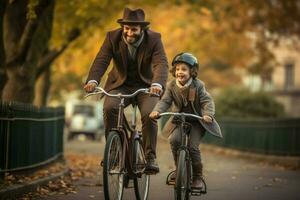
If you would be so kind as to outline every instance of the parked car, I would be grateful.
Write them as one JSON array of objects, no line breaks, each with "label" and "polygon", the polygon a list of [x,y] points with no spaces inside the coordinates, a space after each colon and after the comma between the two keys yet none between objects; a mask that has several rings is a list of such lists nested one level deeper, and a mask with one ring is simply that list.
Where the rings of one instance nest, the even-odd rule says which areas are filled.
[{"label": "parked car", "polygon": [[72,139],[79,134],[83,134],[90,138],[94,140],[100,140],[104,134],[103,125],[102,107],[102,102],[90,101],[71,101],[66,103],[66,122],[67,136],[68,140]]}]

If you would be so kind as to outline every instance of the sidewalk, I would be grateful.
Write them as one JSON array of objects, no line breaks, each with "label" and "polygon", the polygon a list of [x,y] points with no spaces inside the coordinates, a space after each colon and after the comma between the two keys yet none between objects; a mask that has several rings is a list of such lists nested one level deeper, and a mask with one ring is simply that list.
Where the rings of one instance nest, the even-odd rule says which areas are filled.
[{"label": "sidewalk", "polygon": [[214,145],[206,144],[201,144],[201,149],[208,151],[217,153],[230,156],[238,157],[244,159],[249,159],[253,160],[257,162],[262,162],[266,164],[273,165],[294,170],[300,170],[300,157],[298,156],[278,156],[262,154],[246,152],[232,149],[228,148],[225,148]]},{"label": "sidewalk", "polygon": [[62,188],[68,187],[67,181],[63,180],[70,175],[70,170],[64,162],[58,161],[44,167],[43,168],[31,173],[21,174],[20,173],[10,174],[6,173],[4,180],[4,183],[0,183],[0,200],[7,199],[15,199],[19,198],[24,199],[30,199],[30,194],[38,192],[41,196],[45,193]]},{"label": "sidewalk", "polygon": [[[0,184],[0,199],[13,199],[20,198],[24,200],[29,199],[33,197],[44,198],[47,196],[57,196],[54,194],[65,194],[72,193],[76,196],[78,185],[74,185],[74,181],[77,181],[84,177],[93,177],[98,173],[100,156],[87,153],[81,153],[75,152],[73,153],[66,153],[65,158],[68,165],[64,163],[60,165],[52,165],[39,170],[33,174],[27,176],[21,175],[7,175],[4,184]],[[222,156],[235,157],[250,160],[268,165],[272,165],[281,168],[299,170],[300,168],[300,157],[277,156],[257,154],[246,152],[205,144],[201,144],[201,151],[210,152],[218,154]],[[164,148],[165,152],[169,152],[169,146],[165,144]],[[99,145],[94,145],[95,150],[99,151]]]}]

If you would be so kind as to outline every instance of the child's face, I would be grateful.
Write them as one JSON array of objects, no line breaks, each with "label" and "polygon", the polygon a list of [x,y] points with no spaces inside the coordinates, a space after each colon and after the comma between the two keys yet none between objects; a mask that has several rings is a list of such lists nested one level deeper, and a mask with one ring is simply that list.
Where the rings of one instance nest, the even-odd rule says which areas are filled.
[{"label": "child's face", "polygon": [[189,66],[184,63],[178,63],[177,65],[176,63],[175,77],[179,82],[179,83],[183,85],[187,83],[187,82],[190,78],[191,76],[191,72]]}]

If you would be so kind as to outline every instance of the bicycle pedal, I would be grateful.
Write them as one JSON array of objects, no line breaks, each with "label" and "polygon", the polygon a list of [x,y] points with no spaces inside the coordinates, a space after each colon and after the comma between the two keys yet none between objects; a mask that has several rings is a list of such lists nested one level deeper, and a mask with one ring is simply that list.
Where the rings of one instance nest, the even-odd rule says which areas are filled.
[{"label": "bicycle pedal", "polygon": [[194,196],[199,196],[203,194],[206,194],[207,192],[201,189],[191,189],[191,195]]},{"label": "bicycle pedal", "polygon": [[148,175],[155,175],[159,173],[159,169],[158,171],[151,169],[147,169],[147,166],[144,171],[145,174]]},{"label": "bicycle pedal", "polygon": [[191,196],[201,196],[201,193],[199,192],[191,192]]},{"label": "bicycle pedal", "polygon": [[132,181],[129,180],[125,182],[124,185],[125,188],[134,188],[134,184],[132,179]]},{"label": "bicycle pedal", "polygon": [[172,180],[168,181],[167,180],[166,184],[171,186],[175,185],[175,181],[170,181]]}]

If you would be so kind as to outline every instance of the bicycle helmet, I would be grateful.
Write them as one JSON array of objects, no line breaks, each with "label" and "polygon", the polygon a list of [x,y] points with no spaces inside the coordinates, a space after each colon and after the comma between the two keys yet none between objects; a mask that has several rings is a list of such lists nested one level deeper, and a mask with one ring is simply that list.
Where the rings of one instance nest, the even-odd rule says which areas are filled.
[{"label": "bicycle helmet", "polygon": [[186,64],[190,67],[192,68],[195,67],[198,69],[199,67],[198,61],[196,57],[190,53],[184,52],[178,54],[173,58],[172,65],[173,67],[176,63],[180,63],[181,62]]}]

